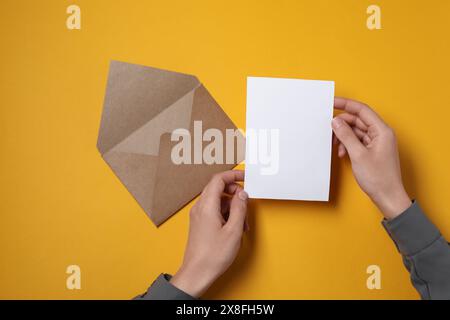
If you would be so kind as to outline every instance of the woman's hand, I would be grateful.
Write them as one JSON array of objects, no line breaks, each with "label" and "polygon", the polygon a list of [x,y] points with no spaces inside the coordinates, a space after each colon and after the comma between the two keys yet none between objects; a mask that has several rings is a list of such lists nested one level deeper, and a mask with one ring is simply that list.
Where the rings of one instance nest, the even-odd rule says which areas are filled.
[{"label": "woman's hand", "polygon": [[378,207],[387,219],[392,219],[401,214],[411,205],[411,201],[404,188],[402,181],[396,138],[393,130],[368,106],[359,102],[343,98],[335,98],[334,108],[345,111],[332,120],[332,127],[336,138],[335,142],[339,142],[338,151],[339,157],[343,157],[347,152],[351,161],[353,173],[360,187],[372,200]]},{"label": "woman's hand", "polygon": [[173,285],[194,297],[200,297],[210,286],[215,280],[227,270],[234,260],[239,250],[244,229],[248,229],[246,221],[248,195],[237,182],[244,180],[244,171],[228,171],[215,175],[203,191],[199,199],[190,211],[190,225],[188,241],[182,266],[170,281]]}]

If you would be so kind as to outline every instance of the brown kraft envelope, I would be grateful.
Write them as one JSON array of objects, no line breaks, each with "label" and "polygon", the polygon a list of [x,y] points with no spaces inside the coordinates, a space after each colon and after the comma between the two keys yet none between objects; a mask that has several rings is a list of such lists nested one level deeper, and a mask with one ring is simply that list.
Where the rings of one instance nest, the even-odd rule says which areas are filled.
[{"label": "brown kraft envelope", "polygon": [[[241,161],[244,136],[237,132],[233,150],[233,163],[226,163],[226,154],[225,145],[226,129],[238,129],[195,76],[122,62],[111,61],[97,146],[103,158],[157,227],[199,194],[215,173],[231,169]],[[202,131],[213,128],[220,130],[223,136],[223,164],[207,164],[203,161],[199,164],[194,164],[194,121],[201,121]],[[170,141],[173,130],[180,128],[188,130],[191,136],[192,156],[192,164],[175,164],[171,158],[172,148],[180,141]],[[211,142],[201,141],[203,148]]]}]

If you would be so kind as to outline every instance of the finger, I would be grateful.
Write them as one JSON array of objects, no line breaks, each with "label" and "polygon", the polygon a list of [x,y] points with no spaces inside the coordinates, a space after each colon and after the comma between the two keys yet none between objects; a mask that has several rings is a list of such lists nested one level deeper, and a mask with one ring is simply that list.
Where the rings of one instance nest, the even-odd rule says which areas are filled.
[{"label": "finger", "polygon": [[236,183],[232,183],[225,186],[224,192],[230,195],[233,195],[236,191],[238,189],[243,187],[240,184]]},{"label": "finger", "polygon": [[357,137],[361,140],[366,134],[366,132],[361,130],[360,129],[356,127],[352,127],[352,129]]},{"label": "finger", "polygon": [[[362,141],[365,136],[370,139],[368,136],[367,132],[362,130],[357,127],[351,126],[353,127],[351,127],[357,137]],[[333,134],[333,144],[336,145],[340,143],[340,142],[337,138],[335,134]],[[342,117],[338,116],[336,117],[340,117],[340,118]]]},{"label": "finger", "polygon": [[366,134],[363,138],[363,142],[366,146],[370,144],[372,141],[372,139],[367,135]]},{"label": "finger", "polygon": [[240,170],[231,170],[223,172],[214,175],[213,177],[205,188],[202,193],[202,198],[213,199],[219,201],[220,197],[225,190],[226,186],[231,183],[244,180],[244,171]]},{"label": "finger", "polygon": [[[356,127],[352,127],[352,129],[357,137],[367,146],[371,141],[371,140],[367,133],[364,131]],[[345,156],[346,152],[345,146],[337,139],[336,135],[333,134],[333,144],[338,146],[338,156],[341,158]]]},{"label": "finger", "polygon": [[352,129],[345,121],[338,117],[335,117],[332,122],[332,127],[334,132],[349,154],[350,157],[353,157],[365,151],[365,148],[361,142],[355,134]]},{"label": "finger", "polygon": [[248,194],[242,189],[240,189],[233,195],[230,206],[230,212],[228,220],[226,224],[227,227],[232,229],[238,233],[236,234],[241,234],[244,229],[244,225],[247,213]]},{"label": "finger", "polygon": [[357,116],[368,126],[380,124],[384,124],[383,120],[368,106],[360,102],[340,97],[336,97],[334,100],[334,106],[336,109],[343,110],[349,113]]},{"label": "finger", "polygon": [[345,121],[351,126],[355,126],[364,131],[366,131],[368,130],[368,126],[358,117],[352,114],[348,113],[342,113],[336,116],[339,117]]},{"label": "finger", "polygon": [[368,136],[367,132],[365,132],[355,127],[353,128],[352,128],[358,138],[366,145],[370,143],[371,141],[370,137]]},{"label": "finger", "polygon": [[345,146],[341,143],[339,143],[338,150],[338,156],[341,158],[345,156],[346,152]]}]

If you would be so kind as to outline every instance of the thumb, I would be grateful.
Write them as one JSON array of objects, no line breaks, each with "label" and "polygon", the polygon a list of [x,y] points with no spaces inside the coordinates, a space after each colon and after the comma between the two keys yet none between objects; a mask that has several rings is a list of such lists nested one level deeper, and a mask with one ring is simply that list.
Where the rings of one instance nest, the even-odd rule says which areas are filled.
[{"label": "thumb", "polygon": [[336,116],[332,121],[332,127],[335,134],[338,139],[345,147],[348,152],[350,157],[351,157],[364,150],[364,147],[351,128],[344,120]]},{"label": "thumb", "polygon": [[230,205],[230,211],[228,220],[226,224],[230,228],[238,230],[242,232],[244,228],[245,219],[247,214],[248,194],[241,188],[239,188],[232,197]]}]

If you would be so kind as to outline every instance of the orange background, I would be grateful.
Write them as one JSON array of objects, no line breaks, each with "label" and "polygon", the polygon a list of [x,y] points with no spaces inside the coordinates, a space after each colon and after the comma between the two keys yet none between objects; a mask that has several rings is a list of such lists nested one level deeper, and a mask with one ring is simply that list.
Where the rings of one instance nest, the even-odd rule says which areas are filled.
[{"label": "orange background", "polygon": [[[128,299],[144,291],[161,272],[175,273],[180,264],[187,234],[189,205],[157,229],[103,161],[95,147],[101,114],[109,61],[113,59],[173,70],[197,75],[231,118],[242,129],[245,124],[245,84],[247,75],[336,80],[336,94],[362,100],[372,105],[397,132],[406,187],[412,197],[416,197],[446,237],[450,240],[450,218],[446,203],[450,179],[448,138],[450,53],[448,16],[450,2],[445,0],[421,1],[368,1],[360,0],[324,1],[186,1],[88,0],[66,1],[2,0],[0,7],[0,144],[1,148],[0,167],[0,298],[83,299],[103,298]],[[250,214],[251,231],[245,236],[242,249],[234,265],[208,292],[207,298],[415,299],[419,297],[412,287],[396,249],[380,224],[381,216],[353,179],[348,160],[333,159],[331,203],[315,203],[280,201],[253,201]],[[382,8],[382,30],[369,31],[366,27],[366,8],[374,2]],[[81,268],[81,290],[66,290],[66,266],[77,263]],[[380,265],[382,273],[382,290],[368,290],[366,268],[372,264]],[[81,7],[81,30],[68,30],[66,8],[73,3]]]}]

